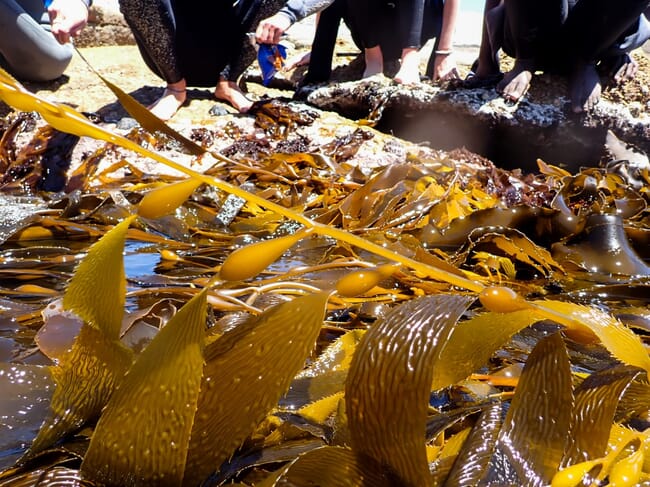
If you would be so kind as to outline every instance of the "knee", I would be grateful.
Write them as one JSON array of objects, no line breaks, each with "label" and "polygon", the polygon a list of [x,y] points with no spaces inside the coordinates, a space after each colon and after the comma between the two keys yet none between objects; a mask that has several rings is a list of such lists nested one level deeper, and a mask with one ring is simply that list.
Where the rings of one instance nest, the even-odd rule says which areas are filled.
[{"label": "knee", "polygon": [[58,78],[63,74],[70,63],[72,56],[72,47],[68,49],[62,49],[54,55],[48,55],[45,53],[28,63],[22,63],[18,66],[13,66],[12,70],[17,78],[30,81],[41,82],[51,81]]}]

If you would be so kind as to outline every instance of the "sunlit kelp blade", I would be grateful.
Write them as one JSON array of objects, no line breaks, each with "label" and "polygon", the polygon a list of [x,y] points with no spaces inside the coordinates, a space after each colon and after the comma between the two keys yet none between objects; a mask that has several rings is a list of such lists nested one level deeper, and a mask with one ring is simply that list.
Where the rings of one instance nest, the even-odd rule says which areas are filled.
[{"label": "sunlit kelp blade", "polygon": [[483,412],[461,448],[458,455],[446,480],[445,485],[454,486],[469,486],[478,485],[485,473],[494,449],[502,421],[502,404],[498,402],[491,405]]},{"label": "sunlit kelp blade", "polygon": [[184,306],[157,335],[136,361],[107,405],[98,423],[82,465],[82,472],[85,478],[107,485],[180,485],[183,477],[190,432],[198,398],[203,366],[203,346],[206,317],[206,292],[202,291]]},{"label": "sunlit kelp blade", "polygon": [[370,471],[363,468],[359,459],[350,449],[339,447],[326,446],[309,451],[302,455],[282,470],[278,478],[268,486],[301,485],[318,485],[330,487],[352,487],[373,486],[377,487],[395,485],[390,483],[388,478],[384,476],[380,470]]},{"label": "sunlit kelp blade", "polygon": [[282,400],[282,405],[296,408],[344,391],[348,369],[357,346],[366,331],[361,329],[354,329],[344,334],[329,345],[306,369],[299,373],[292,382],[290,389]]},{"label": "sunlit kelp blade", "polygon": [[[548,485],[560,464],[569,431],[573,408],[572,381],[568,354],[562,338],[556,333],[539,341],[527,361],[500,433],[490,472],[508,472],[508,480],[515,484],[537,486]],[[501,479],[503,474],[496,474],[496,478]]]},{"label": "sunlit kelp blade", "polygon": [[292,379],[303,366],[314,345],[322,324],[329,293],[318,293],[297,298],[291,301],[272,307],[250,322],[241,325],[221,337],[206,348],[206,362],[199,400],[190,442],[184,485],[196,485],[203,481],[223,463],[253,430],[288,388]]},{"label": "sunlit kelp blade", "polygon": [[439,389],[455,383],[465,378],[487,363],[490,357],[516,333],[540,319],[533,310],[521,310],[508,313],[484,313],[462,322],[455,327],[444,348],[440,353],[440,360],[433,373],[432,389]]},{"label": "sunlit kelp blade", "polygon": [[[439,452],[435,461],[430,464],[429,468],[431,472],[431,480],[428,485],[436,486],[443,484],[444,479],[448,477],[471,431],[471,427],[467,427],[447,438]],[[433,447],[433,451],[437,448]]]},{"label": "sunlit kelp blade", "polygon": [[110,339],[118,340],[124,310],[126,282],[122,255],[127,232],[130,224],[135,217],[131,216],[123,221],[106,234],[90,248],[87,255],[77,268],[64,296],[63,305],[65,309],[73,311],[90,325],[100,330]]},{"label": "sunlit kelp blade", "polygon": [[19,474],[4,481],[0,478],[0,487],[37,487],[46,486],[69,487],[77,487],[81,485],[81,476],[79,470],[62,466],[58,466],[54,465],[48,465],[43,468],[40,468]]},{"label": "sunlit kelp blade", "polygon": [[[429,398],[434,367],[438,366],[439,354],[459,318],[473,300],[470,296],[436,295],[417,299],[396,307],[380,322],[374,325],[366,334],[357,348],[347,377],[345,393],[348,419],[353,449],[356,453],[387,467],[398,480],[408,485],[428,485],[431,481],[425,447],[425,432]],[[364,468],[376,468],[368,463]]]},{"label": "sunlit kelp blade", "polygon": [[562,463],[565,467],[576,463],[599,458],[605,455],[611,428],[619,401],[634,379],[644,373],[640,370],[626,365],[593,373],[578,386],[575,391],[575,406],[572,418],[571,432]]},{"label": "sunlit kelp blade", "polygon": [[72,108],[62,104],[53,103],[29,92],[23,86],[4,70],[0,68],[0,98],[14,108],[27,112],[34,111],[39,113],[47,122],[60,131],[80,136],[88,136],[110,142],[115,142],[121,139],[135,145],[128,140],[112,134],[94,125],[80,113]]},{"label": "sunlit kelp blade", "polygon": [[0,397],[0,471],[13,464],[23,449],[25,444],[29,444],[34,438],[47,413],[54,386],[49,368],[44,366],[12,364],[0,364],[0,389],[2,393]]},{"label": "sunlit kelp blade", "polygon": [[[587,328],[596,335],[603,345],[615,358],[629,365],[633,365],[641,368],[648,372],[650,371],[650,357],[638,336],[613,316],[592,306],[587,306],[566,302],[545,300],[533,302],[543,314],[544,318],[556,319],[560,323],[579,332]],[[547,309],[553,313],[546,313]]]},{"label": "sunlit kelp blade", "polygon": [[198,180],[190,178],[185,180],[159,187],[147,192],[138,205],[138,213],[141,217],[154,219],[174,212],[179,206],[185,202],[202,182]]},{"label": "sunlit kelp blade", "polygon": [[118,341],[110,339],[100,331],[88,325],[84,325],[69,352],[62,357],[59,364],[51,369],[56,385],[50,406],[50,413],[26,455],[29,458],[52,445],[65,436],[76,431],[88,421],[97,418],[119,382],[132,362],[132,353]]},{"label": "sunlit kelp blade", "polygon": [[194,155],[203,154],[205,150],[170,127],[156,116],[148,109],[141,104],[130,95],[96,71],[77,49],[77,52],[86,63],[93,71],[116,96],[126,111],[146,130],[152,133],[160,132],[165,134],[177,141],[186,149]]},{"label": "sunlit kelp blade", "polygon": [[[549,300],[532,302],[532,307],[514,293],[509,293],[511,301],[499,305],[494,309],[514,310],[508,313],[492,312],[481,314],[459,324],[454,330],[442,354],[441,365],[435,369],[432,388],[436,389],[453,384],[463,379],[486,363],[493,353],[506,343],[514,334],[542,319],[554,319],[559,323],[568,327],[572,332],[592,334],[599,338],[612,355],[626,363],[648,369],[643,365],[650,366],[650,360],[637,336],[614,317],[593,307]],[[496,298],[497,304],[503,293],[499,292]]]},{"label": "sunlit kelp blade", "polygon": [[77,269],[64,296],[64,307],[75,312],[86,321],[70,350],[61,357],[60,364],[52,367],[52,375],[56,384],[50,407],[50,414],[26,455],[29,458],[79,428],[88,421],[96,418],[131,363],[132,353],[118,341],[124,306],[126,287],[122,255],[126,235],[132,216],[116,226],[90,248],[88,253]]}]

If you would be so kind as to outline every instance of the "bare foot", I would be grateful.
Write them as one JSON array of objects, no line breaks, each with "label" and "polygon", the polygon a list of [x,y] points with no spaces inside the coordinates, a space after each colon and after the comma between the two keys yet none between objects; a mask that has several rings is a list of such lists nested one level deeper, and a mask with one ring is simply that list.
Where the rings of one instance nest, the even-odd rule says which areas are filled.
[{"label": "bare foot", "polygon": [[253,104],[253,103],[243,92],[235,82],[223,79],[220,79],[216,87],[214,93],[215,98],[218,100],[227,102],[240,112],[245,113],[249,111]]},{"label": "bare foot", "polygon": [[496,89],[502,96],[506,100],[514,102],[518,102],[528,91],[533,74],[534,68],[534,64],[532,60],[516,60],[513,69],[505,74],[502,80],[497,85]]},{"label": "bare foot", "polygon": [[150,111],[150,112],[163,121],[167,121],[171,119],[185,102],[187,97],[185,80],[178,81],[180,82],[168,84],[164,91],[162,96],[155,102],[151,105],[147,107]]},{"label": "bare foot", "polygon": [[394,80],[400,84],[415,84],[420,82],[419,65],[419,55],[417,49],[413,48],[405,48],[402,52],[401,63],[399,71],[395,75]]},{"label": "bare foot", "polygon": [[383,73],[383,55],[380,46],[376,46],[371,48],[366,48],[364,52],[365,60],[365,69],[363,75],[364,78],[370,77],[379,74]]},{"label": "bare foot", "polygon": [[593,63],[578,63],[570,77],[569,86],[572,112],[576,113],[580,113],[586,110],[590,110],[599,102],[602,89],[599,75]]}]

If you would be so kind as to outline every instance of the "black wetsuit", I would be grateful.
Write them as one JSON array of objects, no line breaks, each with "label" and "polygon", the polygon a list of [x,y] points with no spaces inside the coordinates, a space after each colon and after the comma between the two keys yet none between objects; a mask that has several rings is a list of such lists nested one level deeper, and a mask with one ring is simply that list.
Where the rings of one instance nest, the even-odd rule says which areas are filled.
[{"label": "black wetsuit", "polygon": [[559,72],[567,72],[577,62],[596,62],[621,55],[643,44],[650,35],[650,24],[642,14],[650,4],[649,0],[546,0],[542,1],[522,0],[505,0],[502,47],[507,54],[514,58],[535,60],[538,69]]},{"label": "black wetsuit", "polygon": [[190,0],[120,0],[120,9],[132,31],[143,58],[152,71],[169,83],[174,83],[184,78],[190,86],[215,86],[221,77],[234,82],[255,59],[255,50],[246,33],[253,32],[261,20],[275,13],[285,4],[287,0],[239,0],[234,4],[229,0],[216,0],[198,3]]},{"label": "black wetsuit", "polygon": [[306,84],[329,80],[333,52],[340,21],[344,20],[350,29],[353,39],[360,49],[381,46],[384,59],[388,61],[399,59],[402,49],[408,47],[419,48],[430,39],[435,37],[437,45],[441,31],[444,2],[440,0],[335,0],[331,6],[321,12],[313,43],[309,69],[305,79]]}]

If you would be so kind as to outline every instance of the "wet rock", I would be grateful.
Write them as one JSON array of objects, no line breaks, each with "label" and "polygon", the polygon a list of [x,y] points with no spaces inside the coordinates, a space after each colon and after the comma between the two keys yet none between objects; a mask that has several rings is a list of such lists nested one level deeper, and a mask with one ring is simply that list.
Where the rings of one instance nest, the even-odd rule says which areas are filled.
[{"label": "wet rock", "polygon": [[415,87],[397,85],[390,79],[380,76],[358,81],[303,87],[296,92],[297,98],[324,110],[334,111],[350,118],[364,118],[379,107],[383,110],[378,129],[415,142],[427,142],[435,147],[447,150],[462,146],[487,157],[503,167],[536,171],[538,158],[574,171],[583,166],[596,165],[605,154],[604,146],[608,129],[625,143],[635,144],[642,152],[650,153],[650,115],[641,109],[638,101],[613,102],[606,97],[589,113],[576,115],[569,111],[566,95],[566,84],[563,79],[545,75],[518,104],[508,103],[497,94],[494,87],[466,88],[459,86],[440,86],[424,83]]}]

